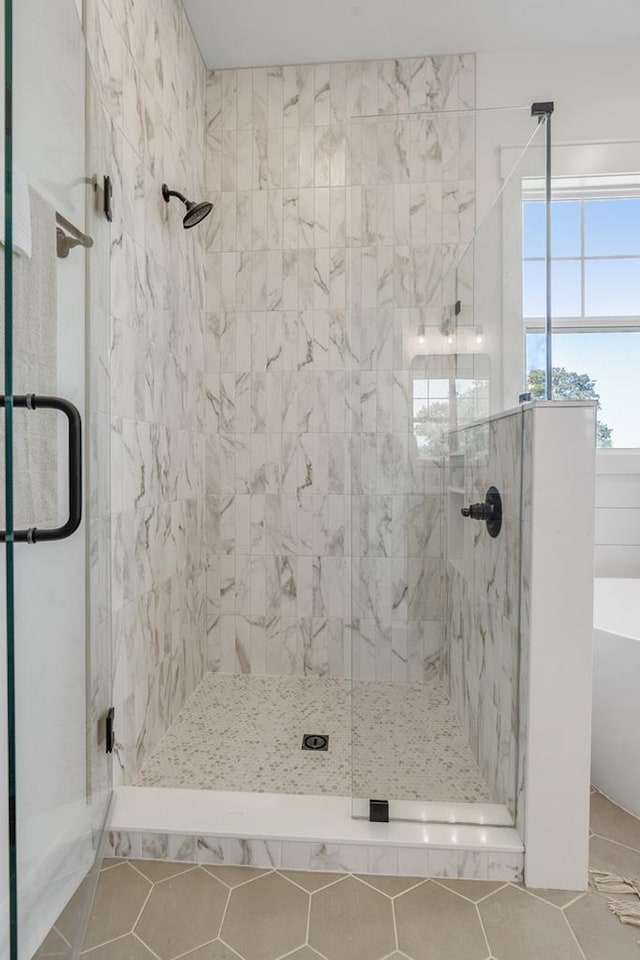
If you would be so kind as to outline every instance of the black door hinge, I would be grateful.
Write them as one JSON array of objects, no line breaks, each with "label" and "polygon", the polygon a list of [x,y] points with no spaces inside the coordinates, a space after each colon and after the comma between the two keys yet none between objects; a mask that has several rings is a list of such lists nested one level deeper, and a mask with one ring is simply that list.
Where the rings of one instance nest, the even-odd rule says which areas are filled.
[{"label": "black door hinge", "polygon": [[110,707],[106,715],[106,753],[110,755],[113,751],[115,743],[114,722],[114,718],[115,712],[114,707]]}]

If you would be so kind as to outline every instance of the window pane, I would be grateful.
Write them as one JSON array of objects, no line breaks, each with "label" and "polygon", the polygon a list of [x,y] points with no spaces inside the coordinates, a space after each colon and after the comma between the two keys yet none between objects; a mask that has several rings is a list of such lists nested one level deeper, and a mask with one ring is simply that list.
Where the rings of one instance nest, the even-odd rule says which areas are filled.
[{"label": "window pane", "polygon": [[619,259],[615,260],[585,260],[585,311],[587,316],[631,316],[640,315],[640,260],[630,259]]},{"label": "window pane", "polygon": [[[581,253],[580,201],[552,201],[552,257],[579,257]],[[544,201],[528,201],[523,204],[523,254],[524,258],[545,257],[546,219]]]},{"label": "window pane", "polygon": [[[554,261],[552,265],[552,311],[554,317],[577,317],[581,315],[581,280],[579,259],[578,260]],[[529,261],[523,263],[523,313],[525,317],[537,318],[546,316],[546,270],[544,261]]]},{"label": "window pane", "polygon": [[545,238],[546,234],[545,205],[543,201],[528,201],[523,203],[523,254],[524,258],[533,257],[545,257]]},{"label": "window pane", "polygon": [[523,316],[533,318],[544,317],[546,312],[545,303],[545,263],[541,261],[524,261],[523,266]]},{"label": "window pane", "polygon": [[591,200],[585,201],[585,256],[604,256],[640,254],[640,198],[620,198],[616,199]]},{"label": "window pane", "polygon": [[[640,447],[640,422],[634,404],[629,402],[629,397],[637,378],[637,371],[640,365],[640,330],[625,332],[600,331],[587,333],[563,333],[553,335],[553,368],[554,397],[569,399],[599,399],[600,407],[598,414],[598,446]],[[534,393],[541,396],[545,377],[536,371],[544,371],[544,337],[540,334],[527,334],[527,374]]]},{"label": "window pane", "polygon": [[581,253],[581,246],[580,201],[552,201],[552,257],[579,257]]}]

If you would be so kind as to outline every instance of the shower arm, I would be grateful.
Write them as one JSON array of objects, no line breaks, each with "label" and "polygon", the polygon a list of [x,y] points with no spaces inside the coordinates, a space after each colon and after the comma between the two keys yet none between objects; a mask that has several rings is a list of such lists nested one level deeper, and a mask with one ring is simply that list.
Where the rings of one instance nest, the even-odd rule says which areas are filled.
[{"label": "shower arm", "polygon": [[179,199],[186,205],[188,201],[184,195],[178,191],[169,189],[165,184],[162,188],[162,194],[163,198],[167,203],[171,197],[175,197]]}]

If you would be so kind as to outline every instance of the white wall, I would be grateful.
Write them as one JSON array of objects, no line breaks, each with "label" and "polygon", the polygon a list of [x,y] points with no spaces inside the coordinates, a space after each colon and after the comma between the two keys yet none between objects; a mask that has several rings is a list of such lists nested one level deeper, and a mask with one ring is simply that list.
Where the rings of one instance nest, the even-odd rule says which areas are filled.
[{"label": "white wall", "polygon": [[599,451],[597,458],[596,477],[595,558],[595,577],[640,577],[640,451]]}]

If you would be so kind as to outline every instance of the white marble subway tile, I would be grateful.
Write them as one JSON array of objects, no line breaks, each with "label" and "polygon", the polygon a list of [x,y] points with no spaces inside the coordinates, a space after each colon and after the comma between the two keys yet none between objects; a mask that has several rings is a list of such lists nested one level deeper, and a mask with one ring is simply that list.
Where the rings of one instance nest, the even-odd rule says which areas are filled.
[{"label": "white marble subway tile", "polygon": [[250,69],[242,69],[234,71],[236,88],[235,92],[236,106],[236,123],[237,129],[242,131],[249,129],[253,121],[252,108],[252,78]]},{"label": "white marble subway tile", "polygon": [[224,838],[215,837],[207,835],[194,837],[196,846],[195,855],[196,862],[203,864],[213,864],[222,865],[225,861]]},{"label": "white marble subway tile", "polygon": [[299,109],[300,95],[298,83],[298,69],[294,66],[285,65],[282,69],[282,123],[284,127],[296,128],[299,124]]},{"label": "white marble subway tile", "polygon": [[281,853],[281,868],[291,870],[302,870],[307,871],[311,869],[310,865],[311,853],[311,844],[305,842],[283,841]]},{"label": "white marble subway tile", "polygon": [[[311,187],[316,186],[315,171],[315,161],[316,139],[315,128],[311,126],[302,126],[299,128],[298,141],[298,184],[300,188]],[[329,186],[328,179],[325,184],[317,184]]]}]

